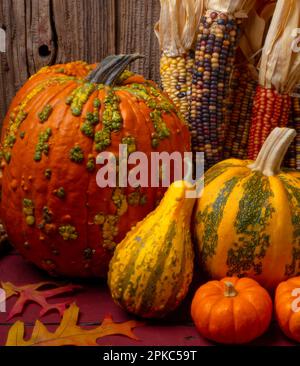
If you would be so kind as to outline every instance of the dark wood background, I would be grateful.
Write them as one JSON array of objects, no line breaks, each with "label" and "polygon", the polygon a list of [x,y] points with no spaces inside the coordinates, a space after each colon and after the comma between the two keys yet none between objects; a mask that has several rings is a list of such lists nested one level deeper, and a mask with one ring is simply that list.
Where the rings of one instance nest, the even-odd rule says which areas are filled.
[{"label": "dark wood background", "polygon": [[137,61],[132,68],[136,71],[154,80],[159,81],[159,49],[157,40],[153,31],[154,24],[158,20],[160,8],[159,0],[0,0],[0,27],[6,31],[6,53],[0,53],[0,117],[1,123],[9,104],[15,93],[19,89],[29,76],[45,65],[57,63],[63,63],[80,59],[89,62],[97,62],[108,54],[138,52],[145,55],[145,60]]}]

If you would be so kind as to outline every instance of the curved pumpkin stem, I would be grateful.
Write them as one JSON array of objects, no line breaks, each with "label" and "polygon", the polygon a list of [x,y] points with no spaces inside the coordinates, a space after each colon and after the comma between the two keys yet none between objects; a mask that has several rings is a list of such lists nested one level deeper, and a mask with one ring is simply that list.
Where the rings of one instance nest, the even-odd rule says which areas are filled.
[{"label": "curved pumpkin stem", "polygon": [[143,58],[144,56],[137,54],[130,54],[128,55],[112,55],[107,57],[102,61],[98,65],[87,77],[86,80],[94,83],[105,84],[103,85],[113,86],[118,79],[130,63],[140,58]]},{"label": "curved pumpkin stem", "polygon": [[225,284],[224,296],[227,297],[234,297],[238,295],[238,293],[234,286],[232,282],[227,281],[223,283]]},{"label": "curved pumpkin stem", "polygon": [[264,143],[257,157],[256,161],[252,164],[248,165],[249,168],[254,171],[258,171],[267,176],[274,176],[280,172],[281,165],[285,155],[291,143],[295,137],[297,133],[294,129],[286,128],[280,128],[276,127],[270,134]]}]

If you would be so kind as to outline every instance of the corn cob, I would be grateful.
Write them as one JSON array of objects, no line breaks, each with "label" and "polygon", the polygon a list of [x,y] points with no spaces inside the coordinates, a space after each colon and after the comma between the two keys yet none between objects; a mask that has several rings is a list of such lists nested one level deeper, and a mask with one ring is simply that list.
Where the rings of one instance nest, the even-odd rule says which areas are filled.
[{"label": "corn cob", "polygon": [[239,32],[239,25],[241,21],[232,15],[214,12],[209,12],[202,17],[196,43],[195,59],[192,84],[192,92],[190,108],[189,120],[192,137],[192,146],[194,151],[205,151],[205,157],[206,169],[218,162],[222,157],[222,148],[224,141],[224,124],[230,77],[233,68]]},{"label": "corn cob", "polygon": [[298,97],[293,97],[292,100],[292,104],[293,116],[294,126],[293,126],[296,130],[297,131],[297,135],[295,141],[295,151],[296,169],[299,169],[300,171],[300,98]]},{"label": "corn cob", "polygon": [[188,101],[191,89],[194,56],[193,45],[204,6],[204,0],[160,0],[161,7],[160,18],[155,27],[155,33],[159,41],[162,52],[160,64],[160,71],[162,86],[164,90],[173,101],[183,117],[187,120],[189,104]]},{"label": "corn cob", "polygon": [[[252,110],[253,106],[253,102],[257,85],[257,81],[253,79],[248,82],[246,88],[245,95],[243,99],[242,109],[242,113],[239,118],[239,122],[243,129],[241,133],[240,143],[237,149],[237,154],[232,154],[237,158],[242,159],[246,159],[247,155],[248,141],[250,130]],[[244,110],[246,115],[242,116]],[[244,123],[244,127],[243,125],[242,121]],[[239,137],[239,132],[238,135]]]},{"label": "corn cob", "polygon": [[256,91],[252,112],[251,125],[248,149],[248,159],[255,159],[260,151],[262,145],[271,131],[276,127],[285,127],[288,125],[291,102],[291,97],[287,94],[280,94],[274,89],[269,89],[258,85]]},{"label": "corn cob", "polygon": [[183,117],[187,120],[188,116],[188,105],[189,107],[188,98],[190,93],[192,81],[192,71],[194,60],[194,53],[192,49],[185,55],[175,57],[171,57],[165,54],[162,55],[160,62],[160,72],[162,85],[163,89],[168,95],[172,100],[180,112]]},{"label": "corn cob", "polygon": [[235,108],[235,105],[241,105],[242,99],[242,94],[240,91],[240,87],[245,84],[241,78],[242,74],[240,68],[236,65],[235,65],[232,75],[230,83],[229,97],[226,114],[226,119],[228,119],[228,123],[226,123],[226,129],[224,151],[224,158],[228,158],[232,156],[232,152],[234,141],[235,140],[238,127],[239,117],[239,110]]},{"label": "corn cob", "polygon": [[290,95],[300,80],[300,53],[294,50],[294,44],[296,40],[293,30],[300,27],[300,2],[292,0],[277,0],[275,9],[262,52],[259,73],[259,85],[257,88],[253,106],[250,134],[248,149],[248,158],[255,159],[262,145],[269,134],[275,127],[286,127],[289,122],[289,117],[292,100]]},{"label": "corn cob", "polygon": [[290,116],[289,127],[290,127],[296,130],[297,134],[297,135],[293,143],[290,147],[288,151],[286,162],[286,166],[289,168],[294,169],[300,169],[300,98],[295,96],[294,95],[291,99],[291,111]]},{"label": "corn cob", "polygon": [[[283,166],[292,169],[296,169],[296,144],[295,142],[296,138],[295,138],[290,145],[285,157],[283,164]],[[292,105],[293,107],[293,103],[291,100],[291,107],[289,115],[289,122],[287,126],[287,127],[295,129],[294,126],[295,123],[294,122],[293,110]]]},{"label": "corn cob", "polygon": [[231,95],[230,108],[228,108],[228,116],[229,122],[227,126],[227,130],[224,151],[224,157],[227,158],[233,157],[241,159],[245,159],[247,156],[247,152],[248,140],[250,125],[252,108],[257,82],[249,70],[248,65],[240,65],[235,68],[231,82]]},{"label": "corn cob", "polygon": [[228,121],[226,124],[225,142],[224,149],[224,158],[229,158],[231,155],[232,146],[236,132],[237,128],[238,118],[234,109],[234,104],[240,102],[240,98],[241,94],[235,92],[239,88],[240,80],[240,69],[235,64],[230,81],[228,102],[226,108],[226,118]]},{"label": "corn cob", "polygon": [[253,103],[256,89],[258,82],[258,76],[257,67],[260,57],[260,52],[263,45],[263,39],[271,18],[275,9],[275,5],[274,1],[268,0],[261,0],[256,2],[256,6],[251,11],[245,24],[239,44],[239,49],[237,53],[235,71],[233,78],[237,79],[237,83],[233,81],[231,88],[231,100],[232,108],[227,127],[228,132],[224,150],[224,154],[226,158],[233,157],[240,159],[246,159]]}]

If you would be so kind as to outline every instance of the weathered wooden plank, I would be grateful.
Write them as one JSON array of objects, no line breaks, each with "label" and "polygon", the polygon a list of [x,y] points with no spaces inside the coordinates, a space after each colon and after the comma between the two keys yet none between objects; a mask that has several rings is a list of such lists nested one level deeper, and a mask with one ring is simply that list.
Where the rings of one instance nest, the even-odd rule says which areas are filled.
[{"label": "weathered wooden plank", "polygon": [[[0,52],[0,121],[1,121],[6,109],[5,83],[6,79],[6,75],[8,67],[7,57],[5,52]],[[6,31],[6,27],[4,23],[4,15],[3,2],[0,2],[0,28]],[[6,38],[5,36],[5,40],[6,42]]]},{"label": "weathered wooden plank", "polygon": [[56,47],[55,36],[52,28],[51,15],[51,4],[50,0],[32,0],[28,1],[25,1],[26,7],[25,12],[26,10],[26,36],[27,42],[25,46],[27,58],[28,72],[31,75],[37,71],[43,66],[52,64],[55,60],[57,50]]},{"label": "weathered wooden plank", "polygon": [[53,8],[53,22],[55,29],[57,40],[58,51],[56,60],[57,64],[81,59],[90,62],[97,62],[109,54],[116,53],[115,14],[115,0],[53,0],[52,6]]},{"label": "weathered wooden plank", "polygon": [[133,67],[133,70],[142,74],[148,78],[158,81],[159,79],[159,60],[160,54],[157,40],[153,30],[155,22],[159,19],[159,15],[160,7],[159,0],[116,0],[117,6],[117,18],[118,22],[117,27],[117,49],[118,53],[130,53],[139,52],[145,56],[145,60],[138,60]]},{"label": "weathered wooden plank", "polygon": [[91,62],[97,62],[107,55],[116,52],[115,17],[115,0],[2,0],[0,4],[0,27],[7,29],[7,38],[6,53],[0,53],[0,118],[2,119],[13,96],[26,80],[31,75],[43,66],[58,63],[81,59]]},{"label": "weathered wooden plank", "polygon": [[56,51],[51,24],[51,17],[50,0],[6,0],[0,2],[0,25],[6,29],[6,52],[0,54],[1,59],[0,70],[0,79],[1,83],[0,88],[0,111],[2,119],[6,111],[12,98],[18,89],[22,86],[29,76],[45,65],[51,64],[55,58]]},{"label": "weathered wooden plank", "polygon": [[139,52],[145,56],[145,60],[137,61],[133,67],[134,70],[154,80],[159,81],[159,53],[158,44],[153,31],[153,27],[159,16],[159,0],[18,0],[0,0],[0,27],[6,29],[6,53],[0,53],[0,119],[2,119],[14,95],[28,77],[43,66],[55,63],[62,63],[80,59],[90,62],[97,62],[109,54],[131,52]]},{"label": "weathered wooden plank", "polygon": [[23,1],[19,1],[17,5],[14,0],[0,1],[0,26],[6,30],[6,52],[0,54],[1,63],[0,64],[1,69],[0,70],[1,75],[0,78],[1,83],[0,88],[0,106],[1,120],[6,111],[9,103],[15,92],[20,86],[25,78],[26,79],[28,75],[26,61],[26,49],[24,46],[26,43],[26,35],[24,31],[25,23],[25,4]]}]

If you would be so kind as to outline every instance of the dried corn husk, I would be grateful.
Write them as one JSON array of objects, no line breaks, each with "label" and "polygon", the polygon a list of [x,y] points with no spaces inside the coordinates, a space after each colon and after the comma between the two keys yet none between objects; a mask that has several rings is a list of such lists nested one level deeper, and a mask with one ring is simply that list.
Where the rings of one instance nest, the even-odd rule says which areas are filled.
[{"label": "dried corn husk", "polygon": [[265,20],[260,16],[258,14],[254,8],[250,13],[248,19],[246,20],[245,25],[242,36],[240,40],[239,46],[244,55],[250,64],[255,64],[258,57],[262,48],[263,42],[263,37],[266,24]]},{"label": "dried corn husk", "polygon": [[248,19],[244,23],[243,33],[240,40],[239,47],[249,64],[253,65],[252,69],[254,77],[258,79],[258,75],[257,66],[261,56],[261,54],[271,19],[275,10],[276,0],[257,0],[256,6],[249,13]]},{"label": "dried corn husk", "polygon": [[300,0],[278,0],[266,39],[265,44],[263,49],[259,73],[259,81],[260,85],[266,88],[275,88],[281,94],[287,94],[294,90],[300,79],[300,52],[295,52],[293,49],[296,35],[295,30],[300,27]]},{"label": "dried corn husk", "polygon": [[257,0],[256,10],[257,12],[262,18],[266,20],[266,21],[271,19],[272,17],[276,6],[277,0]]},{"label": "dried corn husk", "polygon": [[255,0],[206,0],[205,3],[205,8],[209,11],[215,11],[225,13],[232,14],[237,18],[247,18],[248,14],[255,4]]},{"label": "dried corn husk", "polygon": [[275,10],[276,1],[272,0],[260,1],[262,0],[257,0],[256,7],[251,10],[245,24],[242,37],[241,38],[239,46],[242,51],[249,62],[256,65],[261,55],[262,48],[265,40],[270,23],[272,17]]},{"label": "dried corn husk", "polygon": [[160,18],[155,27],[155,33],[158,39],[161,50],[166,55],[170,57],[175,57],[184,55],[191,49],[194,41],[204,7],[204,0],[160,0],[161,7]]}]

